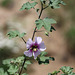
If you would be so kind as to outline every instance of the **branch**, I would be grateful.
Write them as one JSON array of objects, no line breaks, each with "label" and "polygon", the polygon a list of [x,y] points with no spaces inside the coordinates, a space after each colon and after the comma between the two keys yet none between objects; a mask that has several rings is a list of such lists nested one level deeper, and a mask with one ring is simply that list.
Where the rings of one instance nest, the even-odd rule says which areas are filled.
[{"label": "branch", "polygon": [[[43,10],[43,5],[41,1],[41,10],[38,18],[39,20],[41,16],[44,9]],[[36,31],[37,27],[36,26],[33,33],[32,39],[33,41]]]},{"label": "branch", "polygon": [[22,36],[22,39],[26,45],[26,42]]},{"label": "branch", "polygon": [[[44,8],[43,9],[43,5],[41,1],[41,10],[38,18],[39,20],[41,16],[44,9],[46,9],[48,6]],[[19,75],[21,75],[23,69],[26,59],[25,57],[23,64],[20,72],[19,71]],[[32,37],[32,41],[34,38],[35,34],[37,31],[36,32],[37,28],[38,27],[35,27]],[[22,38],[22,39],[26,45],[26,41]]]},{"label": "branch", "polygon": [[[41,16],[44,9],[47,9],[45,8],[49,7],[50,3],[50,1],[48,5],[49,6],[47,6],[43,8],[43,5],[41,1],[41,10],[38,18],[39,20]],[[35,27],[32,38],[33,41],[35,34],[37,31],[36,32],[37,27]]]},{"label": "branch", "polygon": [[19,75],[21,75],[23,69],[26,59],[25,57],[24,60],[20,73],[19,71]]},{"label": "branch", "polygon": [[48,8],[51,2],[50,0],[48,6],[44,7],[43,9],[44,9]]}]

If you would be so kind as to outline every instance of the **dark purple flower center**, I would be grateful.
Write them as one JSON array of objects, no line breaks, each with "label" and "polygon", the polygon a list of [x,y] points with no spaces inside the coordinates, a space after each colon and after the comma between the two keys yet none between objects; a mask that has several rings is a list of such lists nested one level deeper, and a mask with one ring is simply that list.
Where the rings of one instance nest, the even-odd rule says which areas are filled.
[{"label": "dark purple flower center", "polygon": [[33,51],[37,51],[39,49],[39,45],[38,44],[34,44],[29,48]]}]

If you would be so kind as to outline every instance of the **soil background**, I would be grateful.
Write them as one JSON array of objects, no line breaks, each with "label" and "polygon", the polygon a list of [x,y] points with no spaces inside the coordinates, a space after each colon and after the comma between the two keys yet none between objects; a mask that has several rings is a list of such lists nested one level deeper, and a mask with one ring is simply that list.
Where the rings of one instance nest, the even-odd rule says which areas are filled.
[{"label": "soil background", "polygon": [[[75,25],[75,20],[74,15],[75,17],[74,11],[75,13],[74,3],[75,1],[74,0],[72,1],[69,0],[67,1],[64,0],[64,2],[68,5],[64,6],[61,5],[61,8],[57,9],[54,9],[48,8],[45,10],[44,11],[41,17],[42,19],[46,17],[53,18],[57,21],[57,24],[53,26],[56,28],[56,31],[54,31],[51,33],[50,33],[49,37],[45,36],[44,32],[37,32],[35,36],[39,36],[43,38],[43,40],[45,43],[47,50],[46,48],[46,52],[48,52],[48,55],[53,56],[55,59],[55,61],[50,61],[50,64],[48,65],[43,65],[45,64],[40,65],[39,66],[37,62],[34,62],[34,64],[30,65],[27,71],[29,75],[46,75],[50,72],[53,72],[55,70],[59,70],[60,67],[65,66],[70,66],[74,68],[74,73],[75,71],[75,56],[74,56],[75,54],[72,55],[69,50],[68,45],[69,42],[67,42],[67,38],[65,37],[65,33],[72,27]],[[11,40],[10,41],[6,35],[6,33],[10,30],[17,30],[21,32],[21,33],[23,32],[27,32],[27,35],[23,38],[27,40],[29,40],[27,39],[32,37],[30,36],[32,36],[35,25],[35,23],[34,23],[38,16],[35,11],[34,9],[22,11],[19,11],[19,10],[23,4],[24,3],[29,0],[11,0],[13,1],[9,3],[6,6],[0,5],[0,57],[0,62],[2,62],[2,60],[8,58],[15,57],[19,55],[22,55],[26,48],[24,44],[21,39],[17,38],[15,38]],[[40,2],[39,5],[35,7],[37,8],[38,6],[40,9]],[[0,1],[0,4],[1,4],[2,1]],[[43,28],[40,30],[44,30]],[[74,49],[75,51],[75,48]]]}]

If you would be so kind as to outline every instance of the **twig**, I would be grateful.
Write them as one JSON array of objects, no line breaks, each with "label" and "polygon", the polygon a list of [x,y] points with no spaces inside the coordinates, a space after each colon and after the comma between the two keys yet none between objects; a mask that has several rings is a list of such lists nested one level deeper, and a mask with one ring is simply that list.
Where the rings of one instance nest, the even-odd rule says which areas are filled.
[{"label": "twig", "polygon": [[[49,6],[47,6],[43,8],[43,5],[41,1],[41,9],[40,14],[38,18],[39,20],[41,16],[44,9],[47,9],[45,8],[49,7],[50,3],[50,1],[48,5]],[[35,27],[32,38],[33,41],[35,34],[37,31],[36,32],[37,27]]]},{"label": "twig", "polygon": [[44,9],[48,8],[51,2],[50,0],[48,6],[44,7],[43,9]]},{"label": "twig", "polygon": [[[41,1],[41,10],[38,18],[39,20],[41,16],[44,9],[46,9],[48,6],[44,8],[43,9],[43,5]],[[23,63],[20,73],[19,71],[19,75],[21,75],[24,65],[25,64],[26,58],[25,58]],[[32,41],[33,40],[36,32],[37,27],[35,27],[32,37]],[[22,38],[22,39],[26,45],[26,41]]]},{"label": "twig", "polygon": [[22,39],[26,45],[26,42],[22,36]]},{"label": "twig", "polygon": [[[38,18],[39,20],[41,16],[43,11],[43,5],[41,1],[41,10]],[[32,39],[33,41],[36,31],[37,27],[36,26],[33,33]]]},{"label": "twig", "polygon": [[23,69],[26,59],[25,57],[24,60],[20,73],[19,71],[19,75],[21,75]]}]

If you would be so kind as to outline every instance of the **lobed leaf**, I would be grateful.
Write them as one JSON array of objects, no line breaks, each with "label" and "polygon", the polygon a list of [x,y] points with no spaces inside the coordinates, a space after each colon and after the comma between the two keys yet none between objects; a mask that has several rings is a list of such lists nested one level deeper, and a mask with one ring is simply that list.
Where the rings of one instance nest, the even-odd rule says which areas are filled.
[{"label": "lobed leaf", "polygon": [[74,69],[68,66],[69,67],[65,66],[64,66],[59,69],[64,73],[71,73],[73,70]]},{"label": "lobed leaf", "polygon": [[28,60],[24,63],[28,65],[29,64],[31,64],[31,61]]},{"label": "lobed leaf", "polygon": [[13,63],[16,61],[13,59],[14,58],[10,59],[3,60],[2,64],[3,62],[3,66],[4,65],[10,66],[12,62]]},{"label": "lobed leaf", "polygon": [[27,73],[23,73],[22,75],[29,75]]},{"label": "lobed leaf", "polygon": [[3,68],[0,68],[0,75],[8,75],[7,73],[6,71],[5,73]]},{"label": "lobed leaf", "polygon": [[52,9],[56,8],[60,8],[60,5],[58,4],[67,5],[61,0],[50,0],[50,6]]},{"label": "lobed leaf", "polygon": [[26,33],[22,33],[18,36],[21,38],[25,36],[23,35],[26,35]]},{"label": "lobed leaf", "polygon": [[40,56],[37,58],[38,63],[41,64],[49,64],[49,60],[55,61],[54,60],[54,58],[52,57],[44,56],[47,55],[47,52],[43,52],[45,51],[41,52]]},{"label": "lobed leaf", "polygon": [[11,39],[16,37],[20,37],[21,38],[25,35],[27,34],[25,33],[21,33],[21,35],[19,31],[10,31],[6,34],[10,37],[8,38]]},{"label": "lobed leaf", "polygon": [[51,24],[55,24],[57,22],[53,19],[45,18],[42,20],[43,19],[39,19],[35,21],[37,29],[41,29],[43,27],[48,31],[50,31],[51,27]]},{"label": "lobed leaf", "polygon": [[9,36],[9,39],[16,37],[20,34],[19,33],[18,31],[10,31],[6,34]]},{"label": "lobed leaf", "polygon": [[18,67],[13,65],[11,65],[7,71],[10,73],[8,74],[14,74],[18,71]]},{"label": "lobed leaf", "polygon": [[37,2],[32,2],[34,3],[26,2],[28,3],[24,3],[20,10],[21,11],[26,9],[27,10],[32,9],[30,8],[34,8],[35,5],[36,7]]},{"label": "lobed leaf", "polygon": [[40,55],[40,56],[44,56],[48,54],[47,52],[43,51],[42,51]]}]

